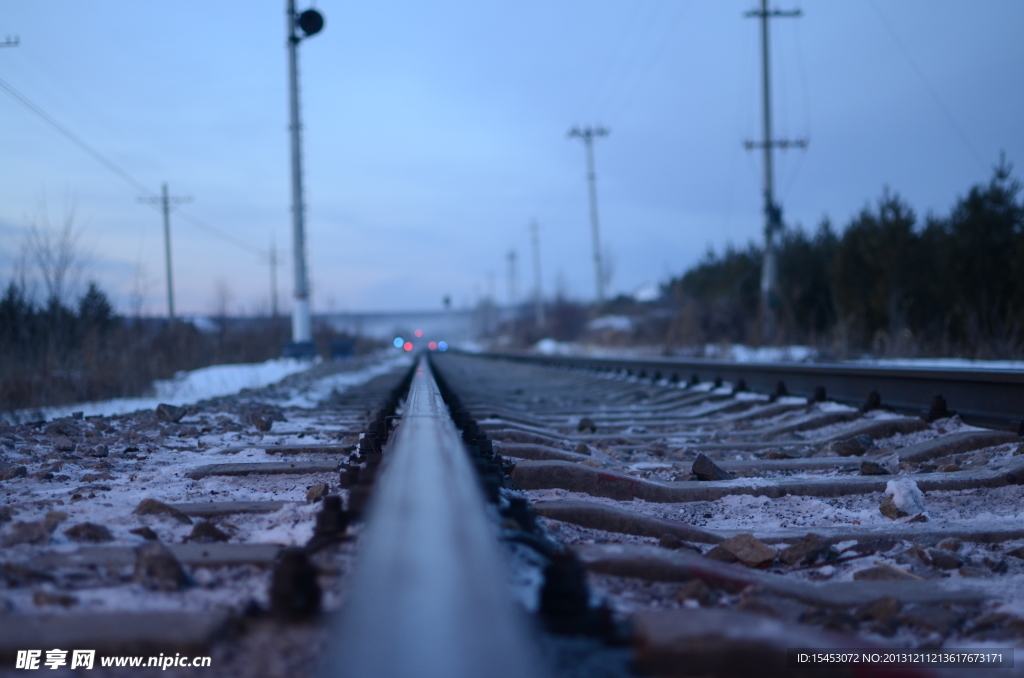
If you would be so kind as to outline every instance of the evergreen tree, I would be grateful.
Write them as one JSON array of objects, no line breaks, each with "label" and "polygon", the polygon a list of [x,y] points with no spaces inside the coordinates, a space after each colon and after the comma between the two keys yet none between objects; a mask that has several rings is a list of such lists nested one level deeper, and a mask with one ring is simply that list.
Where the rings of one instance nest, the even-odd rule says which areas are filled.
[{"label": "evergreen tree", "polygon": [[833,275],[838,314],[852,329],[861,343],[869,346],[882,331],[891,338],[908,325],[908,319],[923,268],[918,237],[914,230],[916,218],[912,209],[895,194],[886,189],[878,202],[876,212],[866,207],[846,228],[836,247]]}]

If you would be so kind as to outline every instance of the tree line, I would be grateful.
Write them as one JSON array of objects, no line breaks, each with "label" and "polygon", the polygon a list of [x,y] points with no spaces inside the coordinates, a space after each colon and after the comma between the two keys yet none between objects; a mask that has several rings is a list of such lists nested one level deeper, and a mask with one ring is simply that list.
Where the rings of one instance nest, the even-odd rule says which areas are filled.
[{"label": "tree line", "polygon": [[[899,195],[886,189],[874,205],[865,206],[839,234],[826,217],[812,234],[799,228],[783,229],[777,248],[777,276],[776,341],[804,343],[833,351],[840,357],[866,351],[881,355],[937,355],[988,358],[1020,357],[1024,345],[1024,210],[1020,181],[1012,176],[1012,167],[1002,159],[988,182],[971,187],[945,215],[927,215],[922,221]],[[678,307],[669,335],[669,344],[691,344],[720,341],[761,344],[760,282],[763,248],[753,243],[743,247],[728,246],[719,254],[710,250],[700,262],[664,285],[664,292]]]},{"label": "tree line", "polygon": [[240,350],[240,344],[252,344],[230,334],[204,336],[188,323],[167,324],[167,320],[118,316],[107,296],[96,283],[89,283],[85,292],[76,299],[66,292],[60,297],[50,294],[42,304],[34,301],[25,283],[10,280],[0,299],[0,411],[19,409],[143,394],[154,379],[171,378],[177,371],[197,368],[224,358],[261,360],[274,355],[266,345],[249,351]]}]

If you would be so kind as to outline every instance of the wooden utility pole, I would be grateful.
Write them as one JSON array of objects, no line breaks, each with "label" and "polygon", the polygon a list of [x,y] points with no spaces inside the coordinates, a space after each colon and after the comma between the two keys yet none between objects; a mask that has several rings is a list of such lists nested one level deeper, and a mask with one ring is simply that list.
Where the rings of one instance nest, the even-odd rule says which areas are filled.
[{"label": "wooden utility pole", "polygon": [[162,192],[160,197],[140,198],[140,202],[161,205],[163,217],[165,253],[165,261],[167,285],[169,321],[173,323],[175,319],[172,266],[170,231],[170,212],[173,206],[193,201],[192,197],[170,197],[168,191],[168,186],[165,181],[162,185]]},{"label": "wooden utility pole", "polygon": [[776,341],[776,314],[779,303],[777,292],[777,270],[775,240],[783,225],[781,206],[775,201],[772,148],[807,148],[807,139],[787,140],[773,139],[771,116],[770,58],[769,41],[769,19],[773,17],[798,17],[802,15],[801,10],[784,11],[767,9],[767,0],[762,0],[760,9],[746,12],[745,17],[757,17],[761,19],[763,139],[759,141],[747,140],[744,145],[749,150],[759,148],[763,150],[764,170],[765,247],[761,277],[762,339],[766,342]]}]

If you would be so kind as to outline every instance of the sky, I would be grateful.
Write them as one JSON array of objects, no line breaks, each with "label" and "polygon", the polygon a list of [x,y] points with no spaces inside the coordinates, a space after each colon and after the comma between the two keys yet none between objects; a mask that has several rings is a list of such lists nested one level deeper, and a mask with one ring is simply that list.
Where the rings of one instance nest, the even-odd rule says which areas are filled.
[{"label": "sky", "polygon": [[[445,295],[459,308],[489,296],[509,302],[508,252],[516,251],[516,299],[532,294],[534,276],[529,224],[539,224],[542,289],[586,301],[595,295],[584,147],[566,134],[573,125],[604,125],[611,134],[594,142],[602,246],[612,266],[609,294],[629,293],[679,274],[712,249],[760,240],[763,228],[761,158],[741,143],[761,136],[759,21],[743,17],[753,0],[573,0],[513,3],[460,1],[347,3],[317,0],[327,26],[300,44],[308,248],[314,312],[440,309]],[[172,251],[178,314],[266,312],[271,301],[269,250],[276,243],[280,301],[285,307],[292,291],[290,195],[284,2],[10,0],[0,5],[0,39],[17,36],[19,45],[0,49],[0,147],[0,285],[14,277],[29,228],[73,222],[79,261],[73,282],[97,281],[123,313],[166,314],[162,217],[140,199],[169,184],[171,195],[192,198],[172,215]],[[809,148],[777,153],[777,187],[787,226],[813,229],[826,214],[839,229],[889,186],[921,215],[945,213],[972,185],[988,180],[1002,150],[1010,162],[1024,163],[1024,40],[1024,4],[1014,0],[862,0],[846,3],[807,0],[777,8],[801,8],[803,16],[770,21],[775,137],[809,140]],[[128,181],[61,134],[11,94],[12,89],[127,175]]]}]

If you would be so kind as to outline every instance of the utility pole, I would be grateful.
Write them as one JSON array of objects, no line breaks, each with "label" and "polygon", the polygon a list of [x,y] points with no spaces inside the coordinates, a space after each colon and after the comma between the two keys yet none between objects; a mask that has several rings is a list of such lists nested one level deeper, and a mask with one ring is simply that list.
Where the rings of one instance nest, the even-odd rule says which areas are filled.
[{"label": "utility pole", "polygon": [[508,269],[508,287],[509,307],[514,310],[517,299],[517,295],[516,264],[517,254],[515,250],[511,250],[507,253]]},{"label": "utility pole", "polygon": [[[295,0],[286,0],[286,12],[288,35],[289,108],[290,118],[292,211],[294,274],[294,306],[292,314],[292,343],[290,353],[295,357],[311,357],[315,350],[312,345],[308,274],[307,270],[304,217],[301,136],[298,86],[298,44],[303,38],[311,36],[322,30],[324,22],[322,15],[312,9],[296,14]],[[305,35],[298,35],[297,28]]]},{"label": "utility pole", "polygon": [[773,17],[785,18],[802,16],[801,10],[768,10],[767,0],[762,0],[760,9],[746,12],[745,17],[759,17],[761,22],[762,71],[763,139],[759,142],[748,140],[744,143],[746,150],[763,149],[764,172],[765,248],[761,274],[762,338],[769,343],[776,339],[776,327],[775,316],[779,303],[777,292],[777,273],[775,235],[782,230],[782,208],[774,199],[774,188],[772,148],[807,148],[807,139],[793,140],[773,139],[771,117],[770,59],[769,38],[769,19]]},{"label": "utility pole", "polygon": [[140,202],[151,204],[160,204],[163,216],[165,254],[165,261],[167,284],[169,321],[172,324],[175,320],[172,267],[170,232],[170,214],[172,207],[192,201],[193,197],[170,197],[168,191],[168,185],[165,181],[162,185],[162,193],[160,197],[139,198]]},{"label": "utility pole", "polygon": [[545,325],[545,318],[542,289],[542,280],[540,258],[539,226],[536,220],[533,220],[530,225],[532,238],[533,260],[535,291],[535,321],[538,331],[543,332]]},{"label": "utility pole", "polygon": [[595,128],[587,127],[583,129],[574,126],[567,135],[571,138],[580,138],[583,142],[586,150],[587,170],[587,175],[589,190],[589,198],[593,246],[593,256],[595,268],[596,298],[598,306],[602,306],[604,302],[604,276],[602,266],[600,243],[596,183],[596,175],[594,167],[593,144],[593,139],[607,136],[610,132],[601,126]]}]

